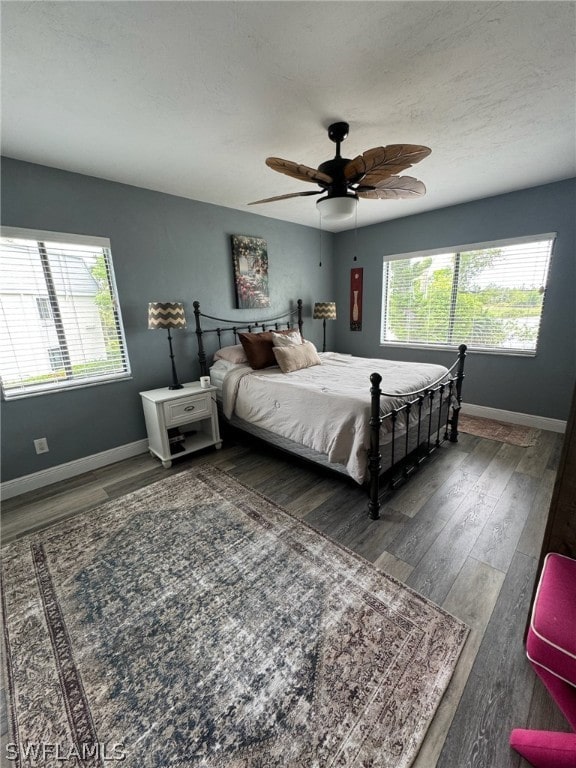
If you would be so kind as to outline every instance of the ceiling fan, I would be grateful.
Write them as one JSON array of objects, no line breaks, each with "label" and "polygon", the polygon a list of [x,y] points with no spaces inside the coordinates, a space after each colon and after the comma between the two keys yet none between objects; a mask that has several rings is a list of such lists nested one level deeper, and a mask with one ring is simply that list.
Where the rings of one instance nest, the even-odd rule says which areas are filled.
[{"label": "ceiling fan", "polygon": [[426,193],[425,185],[413,177],[396,175],[427,157],[432,152],[428,147],[409,144],[396,144],[369,149],[353,159],[342,158],[340,152],[341,143],[348,136],[349,124],[345,122],[335,122],[328,127],[328,136],[336,145],[336,154],[333,159],[322,163],[315,169],[305,165],[275,157],[266,158],[266,164],[274,170],[302,181],[319,184],[320,190],[307,191],[285,194],[251,202],[250,205],[265,203],[301,196],[328,194],[316,202],[322,216],[328,220],[341,220],[349,217],[355,212],[358,198],[377,199],[401,199],[421,197]]}]

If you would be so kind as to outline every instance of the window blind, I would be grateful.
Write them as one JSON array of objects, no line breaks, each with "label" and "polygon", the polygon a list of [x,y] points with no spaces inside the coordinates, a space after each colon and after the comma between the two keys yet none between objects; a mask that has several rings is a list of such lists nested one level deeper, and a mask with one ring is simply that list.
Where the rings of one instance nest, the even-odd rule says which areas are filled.
[{"label": "window blind", "polygon": [[2,228],[0,243],[0,367],[3,395],[6,399],[107,381],[129,376],[130,372],[113,272],[110,244],[107,239]]},{"label": "window blind", "polygon": [[438,346],[455,346],[465,342],[470,349],[485,351],[495,350],[517,354],[536,354],[554,235],[543,235],[536,238],[488,244],[443,252],[421,253],[384,260],[381,342],[388,344]]}]

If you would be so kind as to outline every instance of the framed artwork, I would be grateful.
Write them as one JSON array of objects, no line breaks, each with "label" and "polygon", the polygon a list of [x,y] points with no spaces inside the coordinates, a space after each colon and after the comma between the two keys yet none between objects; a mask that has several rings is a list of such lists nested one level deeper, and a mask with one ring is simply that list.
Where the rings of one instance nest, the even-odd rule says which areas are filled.
[{"label": "framed artwork", "polygon": [[268,283],[268,264],[267,243],[264,239],[240,235],[231,235],[236,299],[236,309],[270,307],[270,303]]},{"label": "framed artwork", "polygon": [[363,278],[363,268],[354,268],[351,270],[350,291],[350,331],[362,331],[362,300]]}]

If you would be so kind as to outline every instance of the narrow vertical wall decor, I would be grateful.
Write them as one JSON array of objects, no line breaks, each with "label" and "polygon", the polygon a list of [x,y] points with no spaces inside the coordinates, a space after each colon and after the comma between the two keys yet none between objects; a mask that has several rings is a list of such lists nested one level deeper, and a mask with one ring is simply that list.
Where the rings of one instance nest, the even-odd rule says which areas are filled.
[{"label": "narrow vertical wall decor", "polygon": [[351,270],[350,291],[350,331],[362,331],[362,298],[363,276],[363,268],[354,268]]}]

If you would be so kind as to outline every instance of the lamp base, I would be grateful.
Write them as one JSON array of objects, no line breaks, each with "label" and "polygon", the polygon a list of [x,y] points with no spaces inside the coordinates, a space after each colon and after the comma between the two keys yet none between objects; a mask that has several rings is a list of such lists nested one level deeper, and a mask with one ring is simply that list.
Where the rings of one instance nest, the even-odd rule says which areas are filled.
[{"label": "lamp base", "polygon": [[169,344],[172,375],[173,382],[171,386],[167,387],[171,390],[175,390],[182,389],[183,385],[179,383],[178,379],[175,365],[174,361],[174,357],[172,343],[172,339],[170,331],[170,327],[168,327],[168,338]]}]

